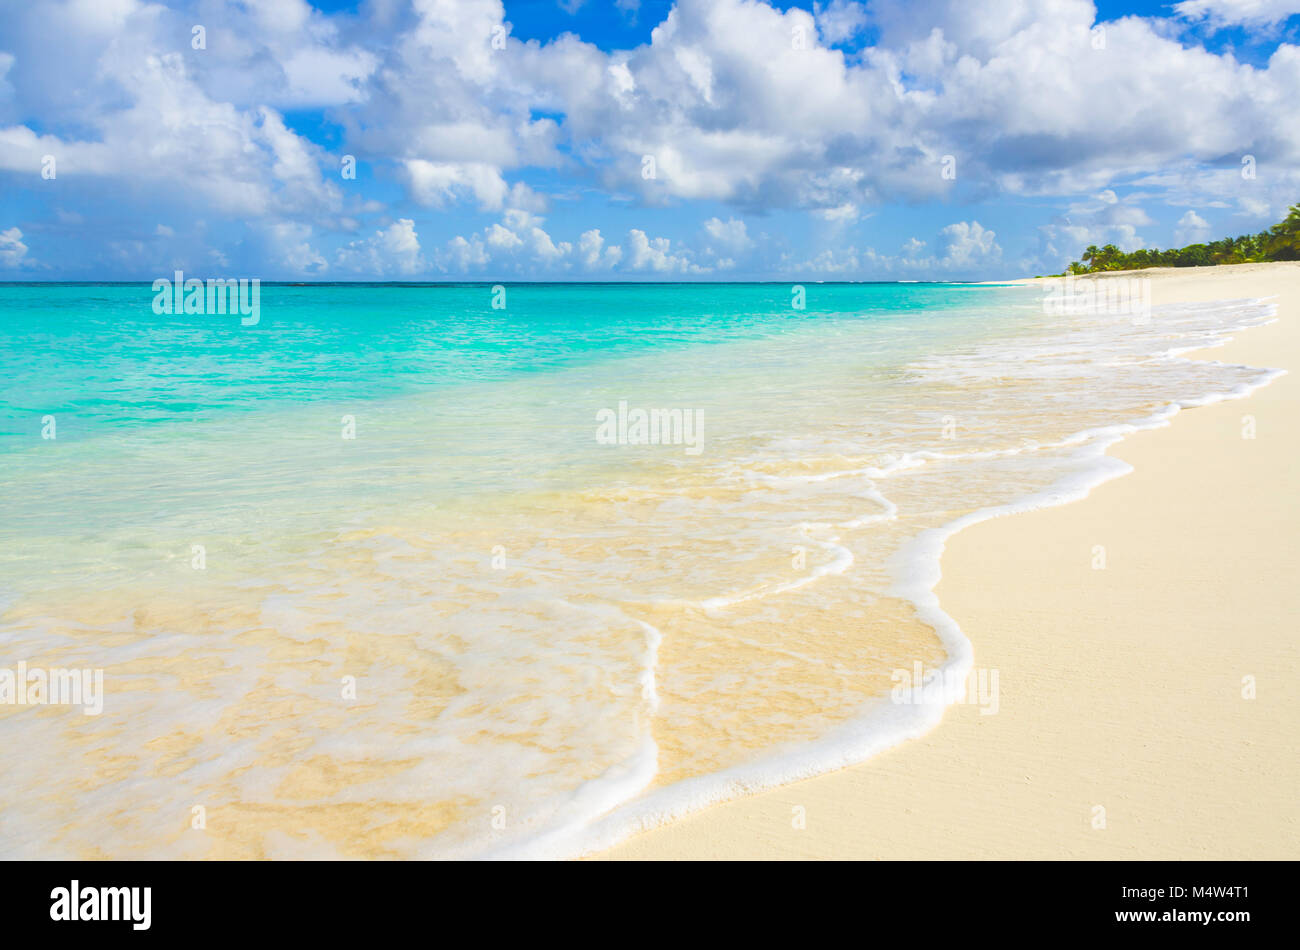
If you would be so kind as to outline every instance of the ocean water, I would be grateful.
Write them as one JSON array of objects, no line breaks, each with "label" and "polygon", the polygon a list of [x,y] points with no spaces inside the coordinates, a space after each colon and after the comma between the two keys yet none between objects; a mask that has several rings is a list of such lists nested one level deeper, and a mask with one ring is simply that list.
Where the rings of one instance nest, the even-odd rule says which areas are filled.
[{"label": "ocean water", "polygon": [[[1272,317],[1268,301],[1242,300],[1159,308],[1142,320],[1129,313],[1045,313],[1041,288],[919,284],[806,284],[806,306],[795,309],[789,284],[511,284],[498,310],[490,285],[263,285],[256,326],[229,315],[155,314],[148,284],[0,285],[0,667],[102,669],[104,710],[0,703],[0,857],[545,857],[575,855],[711,801],[854,762],[933,726],[975,662],[975,652],[933,595],[944,537],[978,518],[1071,499],[1126,468],[1103,449],[1135,428],[1160,424],[1183,406],[1244,394],[1275,372],[1179,356]],[[919,669],[939,691],[900,702],[899,672]],[[639,440],[638,411],[665,410],[660,445]]]}]

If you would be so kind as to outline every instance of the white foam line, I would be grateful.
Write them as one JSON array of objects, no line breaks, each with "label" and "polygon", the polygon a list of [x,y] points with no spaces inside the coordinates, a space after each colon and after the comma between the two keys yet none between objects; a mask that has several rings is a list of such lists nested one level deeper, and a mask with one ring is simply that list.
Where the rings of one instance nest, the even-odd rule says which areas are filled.
[{"label": "white foam line", "polygon": [[646,644],[644,666],[644,670],[640,679],[643,697],[646,701],[648,710],[651,715],[658,710],[659,704],[656,674],[659,648],[663,640],[662,633],[655,627],[638,619],[629,618],[643,630]]},{"label": "white foam line", "polygon": [[491,846],[475,854],[442,855],[442,857],[501,860],[556,859],[569,857],[586,850],[580,843],[589,835],[592,816],[604,814],[623,805],[645,790],[658,772],[657,746],[648,734],[636,753],[626,760],[611,767],[599,776],[583,783],[574,790],[569,799],[560,809],[561,819],[552,819],[552,826],[532,837]]},{"label": "white foam line", "polygon": [[441,860],[515,860],[539,856],[566,857],[573,851],[572,842],[582,839],[594,820],[635,798],[651,784],[658,773],[658,746],[654,740],[651,722],[659,704],[656,681],[658,651],[663,641],[662,633],[656,627],[628,615],[614,606],[582,607],[561,601],[578,609],[616,612],[641,629],[645,643],[642,673],[638,680],[645,705],[645,728],[636,751],[626,759],[611,766],[601,774],[580,784],[537,831],[527,826],[513,830],[508,837],[485,845],[469,842],[455,849],[429,855]]},{"label": "white foam line", "polygon": [[[708,610],[717,610],[744,602],[791,591],[815,582],[824,577],[844,574],[856,561],[850,549],[838,543],[839,539],[836,535],[827,541],[819,541],[807,535],[810,528],[833,528],[837,526],[823,523],[803,523],[800,530],[806,540],[810,543],[834,552],[835,556],[829,563],[816,567],[805,576],[773,587],[762,588],[741,594],[721,595],[698,602],[698,606]],[[896,504],[873,486],[863,494],[886,509],[875,514],[865,515],[839,524],[841,529],[854,529],[896,518],[898,510]],[[832,477],[863,473],[854,472],[836,473]],[[827,480],[817,476],[818,481]]]},{"label": "white foam line", "polygon": [[852,529],[895,519],[897,517],[898,509],[896,504],[877,489],[873,487],[866,494],[886,509],[882,512],[870,515],[864,515],[840,524],[842,528]]},{"label": "white foam line", "polygon": [[706,610],[717,610],[745,602],[793,590],[814,582],[825,576],[843,574],[851,567],[855,560],[851,551],[846,547],[838,543],[838,537],[825,541],[819,541],[808,536],[805,529],[802,536],[810,543],[834,554],[832,560],[815,568],[803,577],[774,586],[736,594],[714,596],[698,602],[698,605]]},{"label": "white foam line", "polygon": [[[973,663],[973,645],[954,619],[943,610],[934,591],[942,576],[941,557],[949,538],[970,525],[1001,516],[1066,504],[1086,497],[1095,487],[1134,470],[1130,464],[1106,454],[1109,448],[1131,433],[1168,426],[1180,410],[1247,396],[1287,373],[1284,369],[1261,369],[1255,382],[1241,384],[1228,391],[1176,401],[1136,422],[1097,427],[1066,438],[1061,445],[1082,443],[1076,458],[1091,461],[1085,469],[1068,473],[1044,490],[1012,503],[980,509],[942,526],[924,531],[905,545],[888,564],[897,578],[890,591],[913,602],[920,618],[935,629],[949,656],[923,683],[943,682],[943,691],[921,690],[921,702],[902,704],[881,699],[869,704],[862,714],[816,740],[772,751],[756,761],[674,783],[639,800],[625,800],[591,825],[572,824],[542,837],[519,843],[503,856],[522,859],[551,859],[575,857],[603,850],[636,833],[671,821],[711,805],[860,763],[907,740],[925,734],[940,722],[947,705],[962,698]],[[1224,345],[1232,338],[1226,336],[1198,350]],[[942,702],[928,698],[942,694]]]}]

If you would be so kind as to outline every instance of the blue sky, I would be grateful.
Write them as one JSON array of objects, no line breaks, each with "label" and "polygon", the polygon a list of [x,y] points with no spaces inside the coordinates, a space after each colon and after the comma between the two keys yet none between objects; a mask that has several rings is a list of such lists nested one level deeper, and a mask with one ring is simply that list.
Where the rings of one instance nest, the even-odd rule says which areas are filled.
[{"label": "blue sky", "polygon": [[799,4],[736,0],[527,0],[259,0],[175,0],[34,0],[0,10],[0,279],[144,279],[171,274],[298,279],[707,279],[983,279],[1058,271],[1090,242],[1157,248],[1263,229],[1300,198],[1300,0],[1189,0],[1170,4],[1077,0],[852,0]]}]

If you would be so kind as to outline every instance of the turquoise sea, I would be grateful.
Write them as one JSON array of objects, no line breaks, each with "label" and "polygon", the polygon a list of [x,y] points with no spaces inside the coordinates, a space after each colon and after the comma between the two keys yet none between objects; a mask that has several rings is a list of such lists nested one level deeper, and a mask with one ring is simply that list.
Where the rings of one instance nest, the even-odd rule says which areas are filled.
[{"label": "turquoise sea", "polygon": [[899,670],[959,684],[977,657],[930,593],[946,533],[987,513],[1067,500],[1123,468],[1101,453],[1113,439],[1199,401],[1239,394],[1269,378],[1263,369],[1184,360],[1179,353],[1271,316],[1262,300],[1158,308],[1145,319],[1093,307],[1048,314],[1040,287],[933,284],[593,284],[263,284],[255,325],[230,314],[156,313],[150,284],[0,284],[0,668],[102,669],[104,710],[0,702],[0,738],[24,750],[0,789],[0,855],[145,857],[573,855],[719,798],[856,761],[934,724],[951,692],[921,703],[898,694]]}]

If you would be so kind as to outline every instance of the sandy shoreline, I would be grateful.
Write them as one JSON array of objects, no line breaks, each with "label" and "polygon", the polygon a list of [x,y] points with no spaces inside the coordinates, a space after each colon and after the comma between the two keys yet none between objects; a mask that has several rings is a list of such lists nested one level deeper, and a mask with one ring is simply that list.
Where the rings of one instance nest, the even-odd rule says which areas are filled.
[{"label": "sandy shoreline", "polygon": [[[998,670],[1000,694],[998,714],[981,715],[977,705],[950,706],[940,727],[867,763],[711,808],[632,838],[601,856],[612,858],[1300,858],[1300,760],[1291,731],[1300,720],[1300,651],[1295,636],[1300,590],[1293,577],[1300,546],[1300,462],[1293,427],[1300,401],[1300,263],[1150,271],[1154,304],[1276,296],[1278,322],[1243,332],[1225,346],[1188,356],[1292,371],[1246,398],[1183,411],[1167,427],[1133,434],[1109,450],[1136,470],[1096,488],[1084,501],[977,523],[950,539],[943,557],[939,601],[974,644],[976,669]],[[1105,569],[1094,569],[1097,545],[1105,547]],[[1253,677],[1255,698],[1243,697],[1245,677]]]}]

